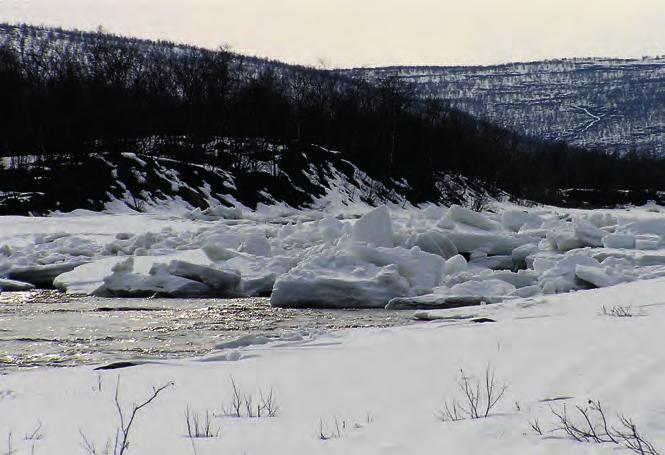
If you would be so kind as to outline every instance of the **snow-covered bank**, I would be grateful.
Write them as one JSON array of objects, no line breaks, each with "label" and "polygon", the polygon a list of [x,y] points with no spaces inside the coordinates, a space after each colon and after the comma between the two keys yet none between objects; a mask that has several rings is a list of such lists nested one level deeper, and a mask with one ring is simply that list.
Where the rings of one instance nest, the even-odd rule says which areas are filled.
[{"label": "snow-covered bank", "polygon": [[[278,343],[253,345],[251,337],[210,355],[204,360],[161,362],[119,370],[95,371],[90,367],[22,372],[0,377],[0,439],[13,433],[12,446],[19,453],[37,453],[60,454],[83,453],[81,432],[100,449],[114,433],[117,420],[113,399],[117,377],[120,381],[119,403],[125,412],[151,395],[153,386],[175,383],[138,414],[129,438],[129,454],[206,454],[229,453],[263,454],[434,453],[495,454],[536,453],[559,454],[604,454],[631,453],[614,444],[591,444],[572,441],[561,431],[549,432],[557,425],[550,409],[561,410],[565,403],[572,417],[575,405],[585,405],[588,399],[600,400],[613,424],[619,412],[633,418],[643,436],[659,448],[665,447],[665,404],[660,396],[665,373],[658,336],[665,321],[664,278],[601,289],[518,300],[497,305],[428,312],[441,321],[408,327],[346,332],[340,335],[294,336]],[[444,400],[459,397],[456,381],[462,368],[468,375],[482,375],[488,365],[493,366],[498,382],[509,385],[506,394],[487,419],[442,423],[436,416]],[[251,395],[257,400],[272,388],[279,411],[274,418],[237,418],[220,416],[232,401],[231,376],[243,395]],[[185,410],[202,415],[209,411],[216,437],[191,440],[186,437]],[[614,317],[602,314],[620,306],[627,309],[633,317]],[[497,322],[480,324],[465,319],[475,314]],[[529,424],[537,419],[545,436],[535,435]],[[39,425],[40,438],[24,439]],[[321,440],[321,431],[331,439]]]},{"label": "snow-covered bank", "polygon": [[575,211],[495,205],[493,212],[478,213],[459,206],[379,206],[333,204],[324,210],[296,210],[284,205],[262,206],[256,212],[240,207],[227,219],[228,210],[202,212],[183,208],[176,216],[159,210],[148,214],[79,212],[42,218],[0,217],[0,285],[9,288],[52,285],[67,292],[107,296],[215,296],[222,297],[271,295],[272,305],[283,307],[375,307],[431,309],[499,302],[524,297],[566,292],[665,276],[665,215],[658,206],[619,210]]}]

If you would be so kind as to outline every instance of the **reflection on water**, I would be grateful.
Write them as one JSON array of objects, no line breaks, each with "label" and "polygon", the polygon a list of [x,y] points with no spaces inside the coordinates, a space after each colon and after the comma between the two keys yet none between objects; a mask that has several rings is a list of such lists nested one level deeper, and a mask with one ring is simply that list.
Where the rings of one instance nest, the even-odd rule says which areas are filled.
[{"label": "reflection on water", "polygon": [[333,330],[358,327],[380,327],[410,323],[411,312],[393,312],[382,310],[300,310],[271,308],[267,298],[220,299],[104,299],[92,297],[70,297],[56,292],[33,291],[28,292],[0,294],[0,371],[8,371],[16,368],[42,366],[70,366],[85,363],[97,363],[144,358],[176,358],[208,353],[217,343],[246,334],[257,333],[268,335],[293,330]]}]

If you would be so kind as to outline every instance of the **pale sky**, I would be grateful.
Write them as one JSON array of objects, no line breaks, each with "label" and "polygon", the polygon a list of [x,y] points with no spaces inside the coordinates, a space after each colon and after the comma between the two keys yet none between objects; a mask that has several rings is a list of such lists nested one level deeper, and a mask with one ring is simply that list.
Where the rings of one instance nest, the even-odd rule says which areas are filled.
[{"label": "pale sky", "polygon": [[167,39],[208,47],[228,44],[236,51],[295,63],[314,64],[321,60],[334,67],[369,66],[400,64],[486,64],[563,57],[607,56],[612,57],[636,57],[665,54],[665,0],[0,0],[0,21],[62,26],[66,28],[95,29],[100,25],[114,33],[156,39]]}]

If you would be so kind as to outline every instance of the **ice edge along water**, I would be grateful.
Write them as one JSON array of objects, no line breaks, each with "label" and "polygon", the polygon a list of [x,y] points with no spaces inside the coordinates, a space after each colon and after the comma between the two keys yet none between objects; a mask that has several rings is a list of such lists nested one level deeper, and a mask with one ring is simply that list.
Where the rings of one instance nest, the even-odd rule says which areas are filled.
[{"label": "ice edge along water", "polygon": [[421,208],[351,206],[339,211],[296,210],[285,206],[260,207],[258,211],[223,210],[213,219],[211,210],[203,221],[185,210],[184,216],[169,216],[165,212],[100,214],[85,212],[67,216],[1,218],[0,283],[6,290],[53,286],[66,292],[104,296],[150,296],[154,294],[177,297],[217,296],[222,297],[271,295],[271,304],[280,307],[445,308],[461,304],[494,303],[517,298],[559,293],[665,276],[665,219],[655,207],[612,211],[562,211],[551,208],[524,209],[497,205],[495,212],[478,213],[456,205],[449,208],[431,205]]}]

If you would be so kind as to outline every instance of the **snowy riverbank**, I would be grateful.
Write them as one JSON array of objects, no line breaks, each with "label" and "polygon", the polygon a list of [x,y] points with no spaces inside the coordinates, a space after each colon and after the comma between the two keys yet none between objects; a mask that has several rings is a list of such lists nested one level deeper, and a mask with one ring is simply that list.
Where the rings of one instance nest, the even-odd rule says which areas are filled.
[{"label": "snowy riverbank", "polygon": [[[344,332],[336,335],[294,337],[289,341],[248,346],[249,338],[199,359],[153,363],[120,370],[96,371],[89,367],[27,371],[0,377],[0,436],[6,441],[10,432],[15,453],[36,453],[61,454],[84,453],[82,434],[101,451],[119,423],[114,405],[115,384],[120,380],[119,401],[124,412],[152,395],[152,387],[174,382],[138,414],[129,437],[129,453],[142,454],[323,454],[450,453],[483,454],[545,453],[549,454],[632,453],[615,444],[580,443],[553,429],[559,425],[551,410],[562,411],[564,403],[572,420],[583,424],[574,407],[599,399],[614,426],[619,412],[633,419],[644,438],[660,448],[665,447],[665,403],[660,397],[665,374],[659,337],[665,318],[665,280],[657,279],[597,290],[519,300],[498,305],[431,312],[430,317],[449,318],[417,326]],[[488,418],[445,423],[436,418],[445,401],[461,397],[457,384],[461,368],[469,375],[483,375],[488,365],[495,370],[497,384],[509,386]],[[233,401],[231,377],[243,396],[252,395],[256,404],[272,390],[279,410],[274,418],[224,417]],[[214,437],[193,439],[187,437],[185,411],[203,417],[208,410]],[[619,317],[603,314],[621,306],[633,317]],[[478,324],[465,319],[473,314],[497,321]],[[529,424],[538,423],[545,435],[536,435]],[[30,436],[39,425],[38,437]]]}]

